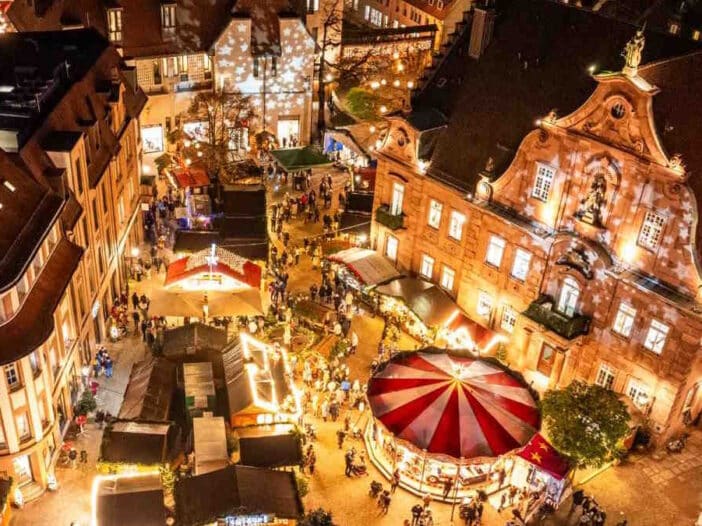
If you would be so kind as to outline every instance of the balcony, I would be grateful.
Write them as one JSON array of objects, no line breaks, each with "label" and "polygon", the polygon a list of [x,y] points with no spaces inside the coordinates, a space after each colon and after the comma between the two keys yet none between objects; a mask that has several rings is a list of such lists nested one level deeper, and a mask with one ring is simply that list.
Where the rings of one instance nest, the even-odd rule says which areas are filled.
[{"label": "balcony", "polygon": [[536,301],[532,302],[523,314],[528,318],[544,326],[562,337],[570,340],[578,336],[587,334],[590,326],[591,318],[587,316],[577,314],[572,317],[568,317],[554,310],[554,300],[550,296],[542,295]]},{"label": "balcony", "polygon": [[375,214],[375,220],[379,223],[388,228],[392,230],[403,228],[404,214],[400,214],[396,215],[390,213],[389,206],[387,205],[381,205],[376,209]]}]

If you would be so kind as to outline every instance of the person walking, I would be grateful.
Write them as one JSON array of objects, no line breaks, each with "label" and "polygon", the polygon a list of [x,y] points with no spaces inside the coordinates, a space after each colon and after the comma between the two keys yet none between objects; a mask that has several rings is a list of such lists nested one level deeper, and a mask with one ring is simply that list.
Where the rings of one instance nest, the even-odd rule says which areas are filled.
[{"label": "person walking", "polygon": [[421,504],[417,503],[411,508],[412,518],[411,526],[417,526],[419,523],[419,521],[423,511],[423,508]]},{"label": "person walking", "polygon": [[111,378],[113,374],[113,362],[109,354],[105,356],[104,363],[105,375],[107,378]]},{"label": "person walking", "polygon": [[394,494],[399,484],[400,480],[400,473],[399,469],[396,468],[392,474],[390,490],[391,493]]},{"label": "person walking", "polygon": [[338,448],[342,450],[343,446],[344,440],[346,436],[346,432],[342,429],[338,429],[336,435],[337,433],[337,440]]}]

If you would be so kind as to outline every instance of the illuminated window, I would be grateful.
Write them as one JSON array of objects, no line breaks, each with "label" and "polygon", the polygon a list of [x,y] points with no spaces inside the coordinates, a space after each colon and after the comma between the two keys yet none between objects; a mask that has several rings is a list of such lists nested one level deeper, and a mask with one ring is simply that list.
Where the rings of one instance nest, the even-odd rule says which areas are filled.
[{"label": "illuminated window", "polygon": [[170,4],[161,4],[161,18],[162,38],[165,40],[171,40],[175,38],[176,24],[176,6],[175,2]]},{"label": "illuminated window", "polygon": [[662,352],[666,342],[669,331],[669,327],[658,320],[652,319],[644,343],[644,347],[658,354]]},{"label": "illuminated window", "polygon": [[601,364],[599,369],[595,380],[595,384],[606,389],[611,390],[615,379],[615,372],[613,368],[606,364]]},{"label": "illuminated window", "polygon": [[27,438],[31,435],[27,413],[23,413],[16,417],[17,428],[17,432],[18,436],[22,439]]},{"label": "illuminated window", "polygon": [[382,12],[376,9],[366,6],[365,12],[366,16],[366,20],[375,26],[382,27],[383,23],[383,16]]},{"label": "illuminated window", "polygon": [[420,268],[420,275],[431,280],[433,276],[433,271],[435,260],[430,256],[424,253],[422,256]]},{"label": "illuminated window", "polygon": [[546,202],[549,197],[555,173],[555,169],[547,165],[540,163],[536,163],[536,173],[534,185],[532,191],[532,197],[540,200]]},{"label": "illuminated window", "polygon": [[120,8],[118,9],[111,9],[107,10],[108,38],[110,42],[122,42],[122,9]]},{"label": "illuminated window", "polygon": [[649,397],[649,390],[648,386],[641,382],[635,379],[630,379],[626,393],[629,398],[639,407],[643,407],[648,403]]},{"label": "illuminated window", "polygon": [[429,226],[438,229],[440,225],[443,206],[441,203],[432,199],[430,202],[428,217],[427,221]]},{"label": "illuminated window", "polygon": [[463,226],[466,220],[465,215],[454,210],[451,211],[449,228],[448,236],[458,241],[462,240]]},{"label": "illuminated window", "polygon": [[517,317],[517,312],[513,308],[509,306],[505,306],[502,315],[501,324],[501,328],[505,331],[509,333],[513,332]]},{"label": "illuminated window", "polygon": [[645,216],[640,232],[638,240],[639,245],[650,250],[655,250],[658,246],[662,237],[663,231],[665,224],[665,218],[661,215],[652,211],[648,211]]},{"label": "illuminated window", "polygon": [[401,215],[404,195],[404,185],[397,182],[393,184],[393,189],[392,200],[390,210],[390,214],[395,215]]},{"label": "illuminated window", "polygon": [[558,303],[558,311],[571,318],[575,313],[576,308],[580,292],[580,288],[576,280],[568,276],[564,280],[562,285]]},{"label": "illuminated window", "polygon": [[620,303],[612,328],[615,332],[625,337],[629,337],[633,328],[633,326],[637,310],[625,303]]},{"label": "illuminated window", "polygon": [[498,268],[500,267],[506,243],[504,239],[494,235],[490,237],[486,254],[486,262],[491,265]]},{"label": "illuminated window", "polygon": [[555,359],[556,353],[556,349],[550,345],[544,342],[539,358],[537,366],[537,370],[546,376],[550,376],[552,371]]},{"label": "illuminated window", "polygon": [[444,266],[442,272],[441,279],[440,283],[443,288],[449,291],[453,291],[455,276],[455,271],[451,268],[445,265]]},{"label": "illuminated window", "polygon": [[309,13],[313,13],[317,11],[319,8],[319,0],[307,0],[307,10]]},{"label": "illuminated window", "polygon": [[528,273],[531,256],[529,252],[519,248],[516,251],[511,272],[511,276],[521,281],[525,281]]},{"label": "illuminated window", "polygon": [[493,306],[493,298],[487,293],[483,291],[480,291],[478,296],[477,307],[476,311],[478,315],[485,318],[489,318],[491,314]]},{"label": "illuminated window", "polygon": [[386,249],[385,254],[390,260],[396,261],[397,259],[398,249],[399,243],[397,238],[393,236],[388,236],[386,243]]}]

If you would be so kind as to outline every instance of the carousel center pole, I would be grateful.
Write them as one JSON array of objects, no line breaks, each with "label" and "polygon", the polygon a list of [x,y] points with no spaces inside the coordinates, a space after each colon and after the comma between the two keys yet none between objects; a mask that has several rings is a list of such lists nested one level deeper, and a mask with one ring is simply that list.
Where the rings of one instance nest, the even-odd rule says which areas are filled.
[{"label": "carousel center pole", "polygon": [[456,467],[456,474],[454,482],[454,493],[451,511],[451,515],[450,520],[453,524],[454,517],[454,513],[456,504],[458,488],[460,471],[464,459],[465,458],[461,457]]},{"label": "carousel center pole", "polygon": [[426,464],[427,450],[423,448],[423,459],[422,470],[420,478],[419,490],[417,490],[421,493],[424,481],[424,479]]}]

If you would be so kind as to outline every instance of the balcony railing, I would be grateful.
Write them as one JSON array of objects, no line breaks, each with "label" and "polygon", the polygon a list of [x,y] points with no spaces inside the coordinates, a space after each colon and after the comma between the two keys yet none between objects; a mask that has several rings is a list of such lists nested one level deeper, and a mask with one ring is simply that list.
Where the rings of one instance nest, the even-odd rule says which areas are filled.
[{"label": "balcony railing", "polygon": [[591,317],[578,314],[571,317],[566,316],[554,310],[554,300],[550,296],[542,295],[536,301],[532,302],[523,314],[528,318],[542,325],[566,339],[572,339],[578,336],[587,334],[589,330]]},{"label": "balcony railing", "polygon": [[392,230],[396,230],[403,227],[404,214],[395,215],[390,212],[388,205],[381,205],[376,209],[375,216],[376,221],[381,224]]}]

